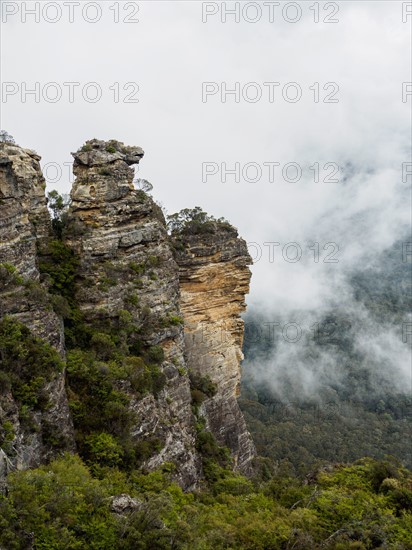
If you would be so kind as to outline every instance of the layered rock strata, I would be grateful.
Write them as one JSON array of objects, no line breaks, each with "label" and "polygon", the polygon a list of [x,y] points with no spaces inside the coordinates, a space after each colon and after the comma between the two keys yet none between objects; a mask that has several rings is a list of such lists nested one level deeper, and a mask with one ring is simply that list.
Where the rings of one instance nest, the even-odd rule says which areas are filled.
[{"label": "layered rock strata", "polygon": [[203,402],[200,413],[205,417],[207,427],[214,435],[219,443],[228,447],[231,451],[237,470],[247,473],[251,470],[255,449],[237,401],[239,394],[244,326],[241,314],[245,309],[245,296],[249,291],[251,273],[248,266],[252,263],[244,240],[238,238],[237,231],[229,224],[209,223],[209,231],[196,234],[182,234],[179,238],[177,260],[180,270],[181,308],[185,321],[185,351],[188,368],[199,375],[208,376],[217,387],[217,394]]},{"label": "layered rock strata", "polygon": [[191,403],[190,387],[183,355],[183,329],[179,306],[179,272],[172,253],[162,211],[147,194],[134,188],[133,182],[134,170],[131,166],[139,162],[144,153],[139,147],[126,147],[121,143],[92,140],[74,155],[74,172],[76,179],[71,193],[72,203],[70,207],[67,243],[76,253],[80,261],[76,300],[88,323],[96,328],[109,321],[113,326],[126,311],[145,346],[161,346],[165,354],[161,369],[166,378],[166,385],[157,398],[150,394],[141,399],[131,394],[131,407],[138,419],[132,435],[137,440],[155,436],[161,440],[163,447],[146,465],[151,468],[169,461],[177,465],[177,479],[183,487],[189,488],[195,485],[200,476],[200,460],[195,449],[195,431]]},{"label": "layered rock strata", "polygon": [[[129,147],[119,142],[91,140],[73,155],[75,180],[71,194],[71,203],[61,241],[54,242],[71,249],[76,256],[76,279],[64,292],[80,313],[82,326],[89,328],[88,338],[108,336],[118,331],[118,352],[127,357],[154,356],[162,375],[162,386],[154,392],[136,392],[128,379],[119,381],[119,389],[130,397],[129,407],[135,420],[131,428],[131,438],[137,442],[153,439],[161,442],[160,448],[144,464],[149,470],[169,461],[176,465],[175,478],[184,489],[196,488],[202,478],[202,461],[196,446],[196,419],[193,412],[189,372],[210,378],[216,387],[216,394],[202,402],[199,413],[206,419],[206,426],[220,443],[230,449],[237,470],[249,474],[255,450],[237,402],[242,354],[244,296],[249,289],[251,261],[244,241],[238,238],[236,230],[227,224],[209,223],[207,232],[181,235],[179,245],[167,234],[163,212],[149,195],[133,187],[134,167],[145,155],[140,147]],[[62,318],[53,311],[52,300],[48,287],[52,280],[39,274],[39,257],[53,262],[53,238],[45,193],[45,183],[36,152],[3,142],[0,146],[0,321],[6,317],[19,321],[55,348],[64,360],[65,348]],[[58,448],[75,451],[75,440],[66,394],[64,372],[55,374],[43,388],[48,397],[48,405],[41,410],[33,409],[30,430],[21,425],[22,405],[15,400],[10,389],[0,388],[0,440],[8,443],[0,446],[0,479],[11,469],[32,467],[48,460],[55,451],[45,440],[45,426],[55,436],[60,433],[65,443]],[[121,334],[138,335],[135,342],[126,341]]]},{"label": "layered rock strata", "polygon": [[[7,316],[26,325],[34,335],[42,338],[56,348],[63,358],[64,354],[64,337],[62,320],[55,314],[51,306],[46,286],[41,283],[38,266],[37,249],[46,246],[50,235],[50,217],[46,206],[45,183],[39,164],[40,158],[35,152],[10,143],[0,143],[0,320]],[[57,374],[46,385],[44,389],[48,396],[49,401],[46,411],[33,413],[30,430],[21,426],[21,407],[13,398],[11,390],[3,390],[0,396],[0,425],[8,425],[9,436],[7,453],[3,450],[0,459],[0,475],[10,468],[24,468],[36,466],[51,456],[52,451],[43,439],[43,427],[54,425],[66,443],[66,449],[74,449],[72,424],[70,418],[64,382],[64,372]],[[0,355],[0,368],[2,360]]]}]

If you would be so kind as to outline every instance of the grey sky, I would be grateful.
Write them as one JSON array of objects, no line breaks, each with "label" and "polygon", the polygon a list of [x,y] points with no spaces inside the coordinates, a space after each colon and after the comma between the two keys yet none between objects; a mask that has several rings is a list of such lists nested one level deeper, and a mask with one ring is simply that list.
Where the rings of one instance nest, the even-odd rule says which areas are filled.
[{"label": "grey sky", "polygon": [[[405,24],[402,19],[403,2],[367,1],[328,3],[338,5],[338,24],[321,21],[334,10],[319,1],[319,23],[314,23],[314,2],[298,2],[303,17],[294,24],[284,19],[296,17],[293,6],[283,13],[285,2],[274,8],[274,22],[269,21],[269,8],[262,2],[252,4],[245,18],[253,19],[255,10],[262,9],[262,18],[257,22],[221,20],[223,4],[230,9],[235,3],[208,3],[210,12],[217,6],[220,12],[202,23],[202,2],[188,1],[138,2],[139,12],[134,14],[134,3],[99,2],[103,14],[99,23],[88,23],[77,9],[73,23],[68,22],[68,8],[63,10],[62,20],[54,24],[28,16],[24,24],[21,10],[23,2],[2,2],[3,17],[17,5],[19,11],[2,24],[2,81],[17,83],[20,92],[2,99],[1,126],[13,135],[20,145],[35,149],[43,156],[42,165],[56,161],[62,168],[63,178],[49,187],[68,192],[70,153],[89,138],[114,139],[141,146],[146,152],[138,174],[154,184],[153,196],[171,212],[200,204],[207,212],[230,219],[247,241],[258,243],[263,255],[255,266],[250,304],[260,302],[274,309],[321,307],[327,297],[334,296],[347,269],[365,261],[403,235],[410,221],[410,196],[401,175],[401,163],[410,161],[411,95],[402,103],[402,82],[411,82],[411,14]],[[262,179],[255,183],[230,178],[223,184],[219,173],[202,182],[202,166],[204,162],[233,165],[255,162],[262,168]],[[223,104],[218,93],[202,101],[202,82],[227,83],[227,87],[255,82],[263,95],[256,104],[241,98],[237,104],[230,95]],[[64,95],[58,103],[35,102],[32,95],[23,103],[21,96],[22,81],[30,88],[40,81],[41,91],[48,82],[60,83]],[[87,83],[96,81],[103,91],[102,99],[94,104],[86,102],[79,91]],[[294,264],[283,260],[282,247],[290,241],[299,243],[303,258]],[[282,167],[292,161],[302,166],[302,178],[299,182],[282,181]],[[302,100],[292,103],[281,97],[284,84],[296,82],[302,91]],[[338,173],[339,183],[324,182],[323,165],[328,162],[347,167]],[[121,88],[128,82],[139,84],[138,103],[123,103],[127,91]],[[331,242],[338,246],[338,263],[325,264],[323,246]],[[337,83],[336,104],[322,101],[335,87],[322,89],[325,83]],[[71,104],[64,82],[81,82]],[[274,181],[270,183],[265,163],[279,162]],[[265,82],[279,82],[271,104]],[[278,242],[273,263],[269,261],[269,249],[263,242]],[[314,171],[308,168],[320,162],[320,183],[314,183]],[[320,262],[314,262],[313,242],[319,242]],[[122,23],[126,15],[139,18],[139,23]],[[115,83],[119,82],[120,102],[114,103]],[[318,81],[320,101],[315,103],[313,86]],[[54,18],[53,5],[45,17]],[[113,23],[117,8],[120,22]],[[87,17],[95,17],[92,6]]]}]

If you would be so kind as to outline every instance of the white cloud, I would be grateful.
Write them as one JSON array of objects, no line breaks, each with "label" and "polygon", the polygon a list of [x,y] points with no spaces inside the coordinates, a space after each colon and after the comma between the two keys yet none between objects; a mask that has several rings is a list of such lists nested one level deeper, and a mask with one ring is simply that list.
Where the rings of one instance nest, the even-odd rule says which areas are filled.
[{"label": "white cloud", "polygon": [[[78,19],[73,23],[20,23],[18,15],[2,26],[2,78],[4,82],[98,82],[104,91],[103,101],[90,105],[77,94],[75,103],[22,102],[16,97],[2,104],[2,124],[21,145],[36,149],[43,157],[43,163],[72,161],[69,154],[89,138],[116,139],[145,148],[146,153],[139,174],[154,184],[154,194],[171,212],[198,204],[217,216],[224,216],[238,226],[241,234],[248,242],[299,242],[305,253],[301,263],[259,261],[255,267],[250,303],[264,302],[274,308],[316,307],[335,294],[346,269],[391,244],[401,233],[409,219],[408,198],[401,183],[400,163],[410,160],[410,103],[401,102],[401,82],[410,80],[410,25],[401,23],[401,2],[339,2],[339,24],[314,24],[308,2],[302,2],[303,20],[291,25],[277,16],[275,23],[221,23],[217,16],[202,24],[201,2],[139,2],[139,24],[113,24],[112,2],[101,2],[104,17],[94,25]],[[202,162],[225,162],[230,165],[236,162],[298,162],[305,169],[301,182],[292,183],[260,181],[254,184],[213,179],[202,184]],[[204,80],[221,83],[281,81],[274,103],[221,103],[214,98],[202,104],[201,91]],[[352,163],[356,174],[345,183],[313,183],[309,166],[316,162]],[[338,243],[340,252],[339,264],[314,263],[309,241]],[[113,103],[112,83],[138,82],[140,89],[138,104]],[[339,104],[313,103],[313,82],[326,83],[339,83]],[[291,104],[281,99],[280,88],[287,82],[299,82],[304,93],[301,102]],[[66,167],[61,181],[53,186],[67,192],[70,181]]]}]

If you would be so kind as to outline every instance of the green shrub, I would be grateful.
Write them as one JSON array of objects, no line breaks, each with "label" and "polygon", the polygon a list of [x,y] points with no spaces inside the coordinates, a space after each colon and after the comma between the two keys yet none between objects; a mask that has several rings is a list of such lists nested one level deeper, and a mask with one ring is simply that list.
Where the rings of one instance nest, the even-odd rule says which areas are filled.
[{"label": "green shrub", "polygon": [[[25,325],[8,317],[4,317],[0,322],[0,354],[2,371],[7,375],[14,398],[21,403],[33,408],[42,408],[42,390],[46,383],[63,370],[63,363],[56,350],[39,338],[35,337]],[[6,378],[3,373],[3,381]]]},{"label": "green shrub", "polygon": [[161,364],[164,360],[164,351],[162,347],[158,345],[156,346],[152,346],[149,348],[147,353],[148,361],[157,364]]},{"label": "green shrub", "polygon": [[207,397],[204,393],[197,389],[192,389],[191,391],[191,395],[192,401],[195,406],[196,407],[200,406]]},{"label": "green shrub", "polygon": [[217,390],[217,386],[211,379],[208,375],[203,376],[192,371],[189,374],[190,382],[192,390],[196,390],[204,394],[204,398],[208,397],[210,398],[216,395]]},{"label": "green shrub", "polygon": [[131,293],[127,295],[125,299],[125,303],[135,307],[138,306],[139,302],[139,298],[137,294],[135,293]]},{"label": "green shrub", "polygon": [[130,270],[131,270],[139,276],[143,275],[145,272],[146,268],[145,264],[141,263],[139,264],[133,261],[130,261],[128,265]]},{"label": "green shrub", "polygon": [[24,281],[23,277],[19,275],[16,267],[6,261],[5,263],[0,263],[0,287],[4,288],[8,285],[14,286],[18,286],[23,285]]},{"label": "green shrub", "polygon": [[[91,448],[91,443],[96,435],[103,433],[110,435],[116,443],[121,452],[116,457],[116,464],[123,469],[129,470],[137,466],[142,459],[142,452],[137,452],[136,446],[131,437],[131,429],[137,420],[129,407],[129,398],[127,394],[117,388],[119,382],[128,382],[136,397],[141,397],[149,392],[157,396],[164,386],[166,379],[158,367],[146,365],[142,358],[134,356],[119,358],[109,363],[101,363],[97,361],[93,352],[87,352],[79,350],[73,350],[68,353],[67,369],[69,402],[76,431],[76,438],[80,454],[92,465],[94,460],[100,466],[109,464]],[[103,436],[98,441],[105,440]]]},{"label": "green shrub", "polygon": [[182,317],[175,315],[170,314],[162,319],[161,320],[161,326],[165,328],[172,326],[178,326],[184,324],[184,321]]},{"label": "green shrub", "polygon": [[159,267],[161,263],[161,258],[157,256],[149,256],[146,261],[146,266],[153,268]]},{"label": "green shrub", "polygon": [[159,452],[162,448],[162,444],[159,438],[151,437],[153,438],[146,438],[141,440],[134,444],[134,450],[137,461],[141,463],[149,459],[154,454]]},{"label": "green shrub", "polygon": [[66,437],[62,433],[59,426],[53,423],[47,421],[43,418],[41,428],[42,440],[44,445],[51,447],[57,450],[67,449],[68,445],[68,441]]},{"label": "green shrub", "polygon": [[28,299],[35,302],[39,304],[45,305],[49,304],[50,300],[50,296],[47,291],[38,281],[29,280],[24,283],[26,290],[25,294]]},{"label": "green shrub", "polygon": [[[64,318],[64,324],[65,340],[67,349],[73,349],[77,348],[86,349],[90,349],[90,341],[93,334],[93,329],[85,322],[84,315],[80,309],[75,304],[74,306],[70,305],[70,315],[66,318]],[[70,300],[67,301],[70,304]]]},{"label": "green shrub", "polygon": [[59,295],[55,294],[51,296],[51,302],[54,312],[58,315],[64,318],[70,318],[72,311],[70,305],[67,299]]},{"label": "green shrub", "polygon": [[197,434],[197,443],[196,445],[198,450],[202,455],[204,459],[211,459],[220,465],[225,467],[229,466],[230,462],[230,454],[227,448],[223,447],[219,445],[211,432],[206,431],[202,431]]},{"label": "green shrub", "polygon": [[61,295],[73,303],[74,291],[74,284],[79,261],[74,252],[60,240],[54,240],[49,243],[47,250],[42,257],[39,263],[41,273],[49,275],[51,284],[50,292]]},{"label": "green shrub", "polygon": [[96,357],[102,360],[108,360],[114,357],[116,349],[115,343],[110,335],[105,333],[95,332],[91,338],[91,348],[95,351]]},{"label": "green shrub", "polygon": [[151,381],[150,370],[148,366],[145,363],[142,358],[133,356],[124,359],[123,363],[128,369],[128,378],[130,382],[132,389],[139,395],[143,395],[147,392],[151,390],[152,385]]},{"label": "green shrub", "polygon": [[4,421],[0,426],[0,447],[7,453],[11,452],[11,444],[15,437],[14,427],[11,421]]},{"label": "green shrub", "polygon": [[11,381],[10,377],[6,372],[2,371],[0,371],[0,395],[5,394],[9,392],[11,388]]},{"label": "green shrub", "polygon": [[123,451],[118,443],[111,434],[103,432],[101,433],[94,433],[85,438],[85,442],[86,456],[92,464],[96,463],[103,466],[117,466],[121,461],[123,455]]},{"label": "green shrub", "polygon": [[373,463],[370,469],[370,477],[373,489],[377,492],[380,488],[383,481],[388,478],[395,478],[398,476],[397,471],[397,467],[392,463],[388,461],[377,461]]},{"label": "green shrub", "polygon": [[120,328],[128,330],[130,330],[134,328],[132,322],[133,324],[133,317],[131,313],[127,310],[119,310],[118,314],[119,324]]},{"label": "green shrub", "polygon": [[167,217],[168,222],[167,225],[168,229],[175,238],[179,233],[185,235],[191,235],[209,233],[215,233],[217,228],[232,231],[236,231],[226,219],[222,218],[217,219],[209,215],[198,206],[192,209],[184,209],[177,213]]},{"label": "green shrub", "polygon": [[67,456],[41,468],[11,474],[9,478],[9,487],[10,501],[0,497],[0,545],[9,550],[21,550],[32,547],[41,549],[52,548],[74,549],[79,548],[116,548],[120,533],[115,518],[111,515],[109,506],[110,496],[102,484],[92,478],[88,470],[77,457]]},{"label": "green shrub", "polygon": [[212,487],[214,494],[220,494],[224,493],[234,495],[247,495],[252,493],[254,489],[253,483],[251,481],[240,475],[233,474],[231,471],[225,471],[225,475],[223,476],[214,483]]},{"label": "green shrub", "polygon": [[162,371],[157,367],[155,367],[151,369],[152,384],[152,392],[155,397],[157,397],[164,388],[166,384],[166,377]]}]

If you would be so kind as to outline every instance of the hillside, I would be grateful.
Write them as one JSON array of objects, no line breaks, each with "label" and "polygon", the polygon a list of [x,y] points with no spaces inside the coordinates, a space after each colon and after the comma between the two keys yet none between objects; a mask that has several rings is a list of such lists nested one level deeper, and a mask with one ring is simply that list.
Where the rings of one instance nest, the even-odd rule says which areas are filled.
[{"label": "hillside", "polygon": [[410,359],[410,327],[412,307],[411,282],[411,260],[405,253],[405,245],[409,240],[407,234],[404,240],[397,242],[366,267],[360,267],[348,274],[345,299],[332,305],[328,311],[318,312],[295,312],[288,320],[301,320],[301,326],[311,328],[302,332],[302,338],[296,343],[284,341],[281,331],[273,332],[273,338],[268,338],[267,323],[286,323],[281,314],[268,318],[256,311],[249,310],[246,321],[244,375],[241,405],[259,453],[276,460],[285,460],[296,472],[305,472],[316,464],[332,461],[353,461],[367,455],[380,459],[389,454],[395,456],[411,469],[412,465],[411,427],[412,411]]},{"label": "hillside", "polygon": [[[142,148],[92,139],[73,154],[75,179],[68,202],[54,190],[47,195],[37,153],[6,141],[0,144],[0,550],[63,549],[158,549],[207,550],[211,548],[262,550],[412,548],[412,474],[407,469],[405,399],[395,383],[377,391],[382,381],[392,382],[381,367],[371,376],[370,358],[355,347],[354,326],[341,325],[338,312],[330,313],[315,342],[305,339],[302,358],[314,366],[323,353],[341,359],[341,377],[332,379],[326,369],[319,373],[324,387],[316,401],[298,398],[301,380],[281,376],[278,391],[262,379],[257,383],[249,364],[268,366],[267,359],[278,356],[279,342],[250,341],[251,320],[264,325],[265,319],[250,315],[244,330],[245,295],[249,292],[251,259],[245,242],[229,222],[206,214],[201,208],[185,209],[167,219],[151,195],[133,185],[134,167],[145,156]],[[368,272],[352,278],[357,302],[379,319],[387,313],[386,324],[403,316],[408,305],[395,300],[383,284],[368,286]],[[358,414],[358,431],[348,428],[338,445],[336,436],[350,417],[342,413],[344,403]],[[240,400],[242,349],[247,357],[243,392]],[[387,449],[401,460],[382,456]],[[311,419],[313,404],[319,408]],[[277,403],[284,407],[279,417]]]}]

